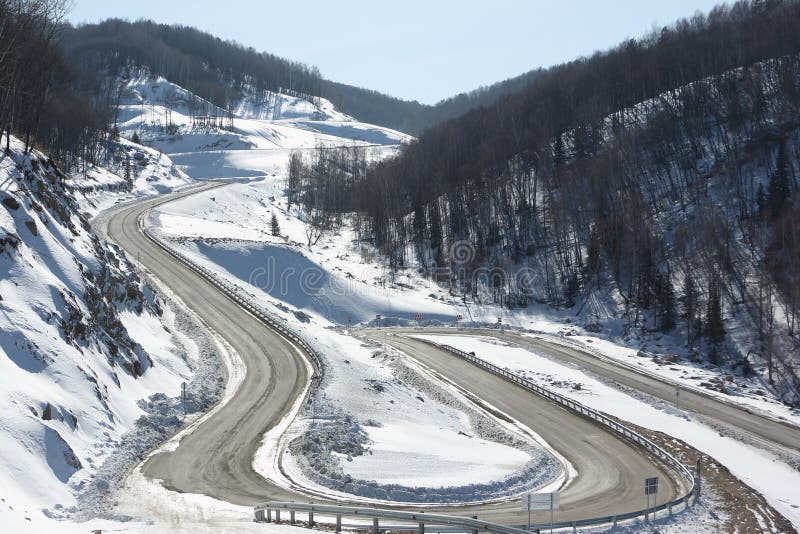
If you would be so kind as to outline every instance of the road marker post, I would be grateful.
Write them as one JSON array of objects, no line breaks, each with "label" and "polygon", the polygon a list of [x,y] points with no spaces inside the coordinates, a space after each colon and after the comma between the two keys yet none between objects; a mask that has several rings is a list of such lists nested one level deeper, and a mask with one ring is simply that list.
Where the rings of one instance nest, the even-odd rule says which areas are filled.
[{"label": "road marker post", "polygon": [[646,499],[645,516],[645,520],[646,522],[650,520],[650,516],[649,512],[650,508],[650,495],[653,495],[653,510],[653,519],[655,519],[655,510],[657,502],[658,484],[658,477],[645,478],[645,495]]}]

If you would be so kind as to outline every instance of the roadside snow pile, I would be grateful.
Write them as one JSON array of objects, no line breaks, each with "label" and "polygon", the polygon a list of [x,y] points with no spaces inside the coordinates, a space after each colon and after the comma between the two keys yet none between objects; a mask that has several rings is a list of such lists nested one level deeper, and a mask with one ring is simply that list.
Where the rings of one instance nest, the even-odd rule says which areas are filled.
[{"label": "roadside snow pile", "polygon": [[519,374],[548,388],[553,377],[582,384],[581,389],[563,388],[558,392],[597,410],[650,429],[664,431],[714,458],[743,482],[761,493],[771,505],[792,522],[795,527],[800,527],[800,495],[795,489],[800,486],[800,472],[770,452],[745,444],[693,419],[688,413],[662,401],[629,394],[619,390],[614,384],[607,384],[580,370],[519,347],[487,342],[483,340],[464,336],[419,334],[414,337],[452,346],[466,352],[474,352],[478,357]]},{"label": "roadside snow pile", "polygon": [[41,519],[41,510],[56,518],[75,511],[76,500],[73,491],[92,484],[93,473],[107,459],[123,436],[146,411],[136,403],[157,392],[176,397],[181,384],[191,373],[199,348],[189,339],[170,330],[175,317],[133,270],[119,249],[98,239],[79,209],[76,190],[69,179],[39,152],[24,154],[22,144],[12,138],[12,153],[0,156],[0,269],[0,283],[0,460],[1,513]]},{"label": "roadside snow pile", "polygon": [[[533,326],[538,330],[556,335],[555,342],[579,347],[584,350],[615,360],[622,365],[671,381],[688,389],[698,390],[727,402],[734,403],[766,416],[800,426],[800,408],[787,406],[769,393],[769,385],[761,375],[743,373],[741,368],[720,368],[703,359],[691,356],[683,356],[670,350],[680,343],[669,336],[662,336],[657,339],[651,339],[645,347],[637,350],[589,335],[583,329],[571,325],[539,323]],[[522,334],[529,337],[536,337],[540,334]]]}]

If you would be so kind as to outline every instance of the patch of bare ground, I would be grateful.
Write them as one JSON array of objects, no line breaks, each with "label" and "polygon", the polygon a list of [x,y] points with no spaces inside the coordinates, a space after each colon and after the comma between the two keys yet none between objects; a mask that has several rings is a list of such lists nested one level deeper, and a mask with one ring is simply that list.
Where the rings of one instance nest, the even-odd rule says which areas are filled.
[{"label": "patch of bare ground", "polygon": [[695,466],[699,457],[701,465],[701,499],[704,490],[710,487],[718,497],[717,508],[721,520],[718,531],[722,533],[740,534],[749,533],[798,533],[791,523],[768,503],[762,495],[736,477],[724,466],[706,454],[701,452],[682,441],[660,431],[655,431],[626,422],[626,426],[634,429],[663,448],[687,466]]}]

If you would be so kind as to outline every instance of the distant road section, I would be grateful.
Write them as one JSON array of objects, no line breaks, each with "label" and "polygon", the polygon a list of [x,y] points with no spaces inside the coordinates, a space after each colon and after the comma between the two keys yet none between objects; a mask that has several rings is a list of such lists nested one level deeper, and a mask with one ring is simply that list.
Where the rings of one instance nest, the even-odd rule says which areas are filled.
[{"label": "distant road section", "polygon": [[[524,335],[511,331],[501,332],[495,329],[488,329],[455,331],[451,328],[424,328],[413,330],[413,333],[444,334],[456,334],[460,336],[476,335],[493,337],[574,365],[579,368],[590,372],[608,381],[618,383],[670,403],[675,403],[675,384],[643,372],[639,372],[609,358],[605,358],[565,345],[548,342],[546,338],[540,338]],[[755,439],[765,441],[777,446],[800,459],[800,428],[787,422],[783,422],[753,413],[744,407],[720,400],[692,389],[680,387],[681,409],[697,413],[710,418],[724,425],[738,428],[752,435]],[[408,329],[397,329],[396,333],[409,333]]]}]

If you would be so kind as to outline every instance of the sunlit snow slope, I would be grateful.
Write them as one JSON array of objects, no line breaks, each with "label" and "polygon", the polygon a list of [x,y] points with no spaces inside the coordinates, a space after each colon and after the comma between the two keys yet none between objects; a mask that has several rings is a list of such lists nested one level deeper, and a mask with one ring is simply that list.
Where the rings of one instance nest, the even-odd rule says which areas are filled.
[{"label": "sunlit snow slope", "polygon": [[[91,211],[92,203],[85,195],[96,198],[126,188],[124,179],[105,170],[78,180],[66,176],[41,153],[24,154],[22,144],[12,139],[12,153],[0,155],[0,488],[0,523],[23,520],[34,526],[44,519],[42,511],[57,517],[77,504],[73,491],[87,483],[121,438],[144,412],[136,402],[157,392],[176,395],[182,382],[190,373],[194,343],[166,330],[172,315],[141,280],[118,248],[101,242],[92,231],[78,201]],[[185,183],[187,177],[167,172],[166,177]],[[158,165],[149,159],[141,168],[157,169]]]}]

